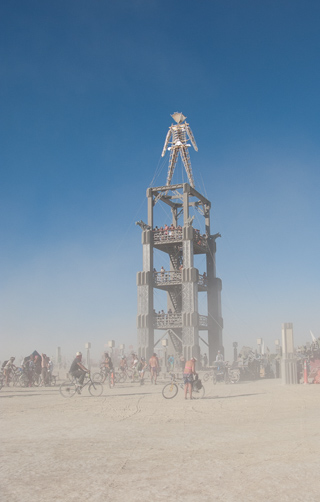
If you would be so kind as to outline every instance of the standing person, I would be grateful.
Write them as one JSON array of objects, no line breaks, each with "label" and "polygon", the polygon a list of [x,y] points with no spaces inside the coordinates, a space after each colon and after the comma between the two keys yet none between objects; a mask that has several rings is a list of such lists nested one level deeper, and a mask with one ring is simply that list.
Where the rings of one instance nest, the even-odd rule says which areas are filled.
[{"label": "standing person", "polygon": [[205,353],[203,357],[203,364],[204,368],[207,368],[208,360],[207,354]]},{"label": "standing person", "polygon": [[159,361],[157,356],[156,353],[153,353],[152,357],[149,359],[149,363],[151,376],[151,383],[155,382],[153,383],[156,385],[159,368]]},{"label": "standing person", "polygon": [[76,356],[71,365],[69,372],[71,376],[77,378],[79,382],[80,386],[82,386],[84,381],[85,373],[86,373],[90,371],[82,364],[82,353],[77,351]]},{"label": "standing person", "polygon": [[186,362],[183,375],[184,379],[185,390],[184,391],[185,399],[187,399],[187,394],[189,390],[190,399],[192,399],[192,387],[194,379],[195,374],[196,376],[195,366],[195,362],[198,360],[194,357],[193,357],[188,361]]},{"label": "standing person", "polygon": [[132,354],[132,364],[131,368],[132,368],[131,382],[134,383],[135,377],[139,374],[137,369],[139,362],[138,356],[136,354]]},{"label": "standing person", "polygon": [[110,381],[112,388],[114,385],[114,369],[112,360],[108,353],[105,353],[105,357],[104,366],[106,374],[106,375],[110,374],[111,381]]},{"label": "standing person", "polygon": [[28,380],[28,384],[30,388],[31,387],[33,382],[34,368],[35,367],[34,362],[34,356],[31,354],[30,356],[26,356],[23,361],[23,365],[22,366],[24,371],[27,376]]},{"label": "standing person", "polygon": [[169,371],[173,371],[174,367],[174,356],[172,355],[171,354],[168,358],[169,367]]},{"label": "standing person", "polygon": [[179,358],[181,369],[183,372],[185,365],[185,357],[181,354],[180,358]]},{"label": "standing person", "polygon": [[219,349],[216,357],[216,362],[223,362],[224,360],[224,359],[223,355]]},{"label": "standing person", "polygon": [[49,359],[46,354],[43,354],[42,352],[41,357],[41,372],[43,385],[46,386],[48,382],[48,371]]},{"label": "standing person", "polygon": [[137,367],[139,374],[140,381],[140,385],[143,385],[144,383],[144,375],[148,365],[147,364],[145,358],[141,357]]}]

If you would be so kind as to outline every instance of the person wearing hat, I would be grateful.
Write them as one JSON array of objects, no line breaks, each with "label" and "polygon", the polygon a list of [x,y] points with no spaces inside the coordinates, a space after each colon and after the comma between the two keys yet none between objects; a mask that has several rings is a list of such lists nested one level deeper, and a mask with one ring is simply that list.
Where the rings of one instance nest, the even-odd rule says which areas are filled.
[{"label": "person wearing hat", "polygon": [[82,386],[84,381],[85,373],[90,371],[82,364],[82,353],[77,351],[76,356],[71,365],[69,372],[70,375],[78,379],[80,385]]},{"label": "person wearing hat", "polygon": [[184,387],[185,385],[184,391],[185,399],[187,399],[187,395],[189,391],[190,399],[192,399],[192,387],[194,379],[195,374],[196,376],[195,366],[195,362],[198,360],[194,357],[193,357],[185,363],[184,374],[183,373],[184,383]]}]

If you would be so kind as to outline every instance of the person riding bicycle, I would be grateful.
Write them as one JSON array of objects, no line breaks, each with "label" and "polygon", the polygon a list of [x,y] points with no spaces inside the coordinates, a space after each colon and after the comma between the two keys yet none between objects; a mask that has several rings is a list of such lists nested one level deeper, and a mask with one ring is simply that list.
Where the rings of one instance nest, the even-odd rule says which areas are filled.
[{"label": "person riding bicycle", "polygon": [[192,389],[194,378],[197,374],[195,370],[195,362],[198,360],[194,357],[193,357],[185,363],[184,373],[183,375],[185,388],[184,391],[185,399],[187,399],[187,394],[189,390],[190,399],[192,399]]},{"label": "person riding bicycle", "polygon": [[85,375],[85,374],[90,371],[82,364],[82,354],[81,352],[77,352],[75,358],[72,363],[70,368],[69,373],[71,376],[76,378],[81,386],[82,386],[84,381]]},{"label": "person riding bicycle", "polygon": [[114,369],[112,360],[108,353],[105,353],[104,355],[105,359],[101,366],[104,370],[107,376],[108,375],[110,374],[111,378],[111,384],[114,385]]},{"label": "person riding bicycle", "polygon": [[9,384],[9,380],[12,373],[13,372],[18,368],[14,365],[15,357],[12,356],[6,363],[3,368],[3,373],[5,377],[6,385],[8,386]]},{"label": "person riding bicycle", "polygon": [[127,360],[125,356],[123,356],[125,355],[121,356],[119,368],[123,373],[127,368]]}]

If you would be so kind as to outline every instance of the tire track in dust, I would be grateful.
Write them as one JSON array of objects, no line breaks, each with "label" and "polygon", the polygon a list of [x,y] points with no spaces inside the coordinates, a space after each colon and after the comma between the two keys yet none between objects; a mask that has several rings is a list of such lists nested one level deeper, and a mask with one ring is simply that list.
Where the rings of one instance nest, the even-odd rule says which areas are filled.
[{"label": "tire track in dust", "polygon": [[117,422],[121,422],[131,418],[137,414],[141,412],[140,401],[146,396],[141,396],[138,400],[136,404],[135,409],[131,414],[117,420],[115,421]]}]

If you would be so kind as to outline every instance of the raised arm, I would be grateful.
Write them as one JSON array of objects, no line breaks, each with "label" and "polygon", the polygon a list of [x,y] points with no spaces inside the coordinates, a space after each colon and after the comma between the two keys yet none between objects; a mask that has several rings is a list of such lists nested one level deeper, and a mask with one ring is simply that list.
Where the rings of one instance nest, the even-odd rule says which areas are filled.
[{"label": "raised arm", "polygon": [[164,145],[163,150],[161,155],[163,158],[165,154],[171,137],[172,131],[171,132],[171,127],[170,127],[167,134]]}]

